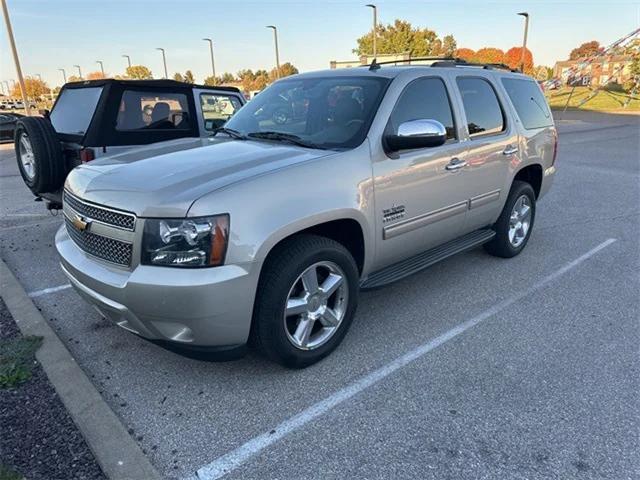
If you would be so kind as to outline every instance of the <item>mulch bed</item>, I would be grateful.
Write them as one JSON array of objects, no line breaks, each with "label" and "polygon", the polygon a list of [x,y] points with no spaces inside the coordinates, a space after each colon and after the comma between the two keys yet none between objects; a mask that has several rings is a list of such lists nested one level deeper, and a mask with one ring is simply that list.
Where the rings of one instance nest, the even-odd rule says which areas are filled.
[{"label": "mulch bed", "polygon": [[[48,380],[39,363],[35,362],[32,369],[31,378],[12,388],[0,388],[0,477],[9,478],[2,469],[8,469],[29,480],[105,479],[91,451]],[[0,298],[0,342],[18,338],[21,334],[4,303]]]}]

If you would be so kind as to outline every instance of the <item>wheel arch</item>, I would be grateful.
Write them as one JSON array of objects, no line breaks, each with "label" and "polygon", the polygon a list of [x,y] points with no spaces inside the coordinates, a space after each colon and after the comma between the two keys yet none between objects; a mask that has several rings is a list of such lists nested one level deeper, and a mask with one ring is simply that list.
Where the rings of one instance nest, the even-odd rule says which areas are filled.
[{"label": "wheel arch", "polygon": [[367,268],[367,253],[373,251],[372,246],[368,245],[368,231],[360,212],[348,211],[342,211],[337,216],[335,211],[331,215],[321,214],[307,219],[303,222],[288,226],[275,233],[266,240],[260,248],[256,256],[262,262],[261,271],[268,257],[285,241],[297,235],[304,234],[312,234],[329,238],[343,245],[353,256],[360,274]]},{"label": "wheel arch", "polygon": [[524,166],[524,167],[518,170],[513,179],[512,184],[516,181],[523,181],[529,183],[532,187],[535,193],[536,198],[537,200],[540,195],[542,185],[543,173],[543,168],[541,164],[535,163]]}]

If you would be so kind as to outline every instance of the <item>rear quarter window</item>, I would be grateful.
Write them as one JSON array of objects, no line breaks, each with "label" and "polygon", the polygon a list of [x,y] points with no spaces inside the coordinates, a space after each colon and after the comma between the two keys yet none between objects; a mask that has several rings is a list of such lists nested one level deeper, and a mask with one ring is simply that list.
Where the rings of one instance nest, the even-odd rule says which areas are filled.
[{"label": "rear quarter window", "polygon": [[503,78],[502,83],[525,129],[533,129],[547,127],[553,125],[553,119],[546,101],[539,87],[534,81],[522,79]]},{"label": "rear quarter window", "polygon": [[63,134],[76,135],[84,135],[89,126],[102,92],[102,87],[88,87],[84,88],[68,88],[63,90],[50,115],[50,120],[56,132]]}]

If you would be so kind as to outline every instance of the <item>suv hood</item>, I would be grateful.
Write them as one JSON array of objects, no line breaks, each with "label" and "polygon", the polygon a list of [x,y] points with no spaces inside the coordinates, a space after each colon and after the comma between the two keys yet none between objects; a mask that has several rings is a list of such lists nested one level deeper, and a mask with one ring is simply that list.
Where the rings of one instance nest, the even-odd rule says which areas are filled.
[{"label": "suv hood", "polygon": [[249,140],[237,140],[217,138],[191,138],[153,144],[78,166],[67,177],[65,188],[80,198],[103,205],[132,212],[141,217],[182,217],[186,215],[192,203],[201,196],[248,178],[335,153],[334,151],[309,149],[287,144]]}]

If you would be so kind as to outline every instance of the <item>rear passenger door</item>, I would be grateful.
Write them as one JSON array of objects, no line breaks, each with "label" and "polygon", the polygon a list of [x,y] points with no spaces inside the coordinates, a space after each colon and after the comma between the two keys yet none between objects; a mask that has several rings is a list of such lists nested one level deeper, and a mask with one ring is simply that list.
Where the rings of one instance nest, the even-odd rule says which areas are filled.
[{"label": "rear passenger door", "polygon": [[469,201],[469,206],[464,227],[465,233],[490,225],[496,221],[509,192],[504,191],[511,163],[517,166],[518,150],[517,130],[507,116],[504,101],[493,84],[493,77],[467,74],[455,74],[455,82],[463,118],[463,122],[466,127],[466,143],[468,150],[464,170],[465,188]]}]

